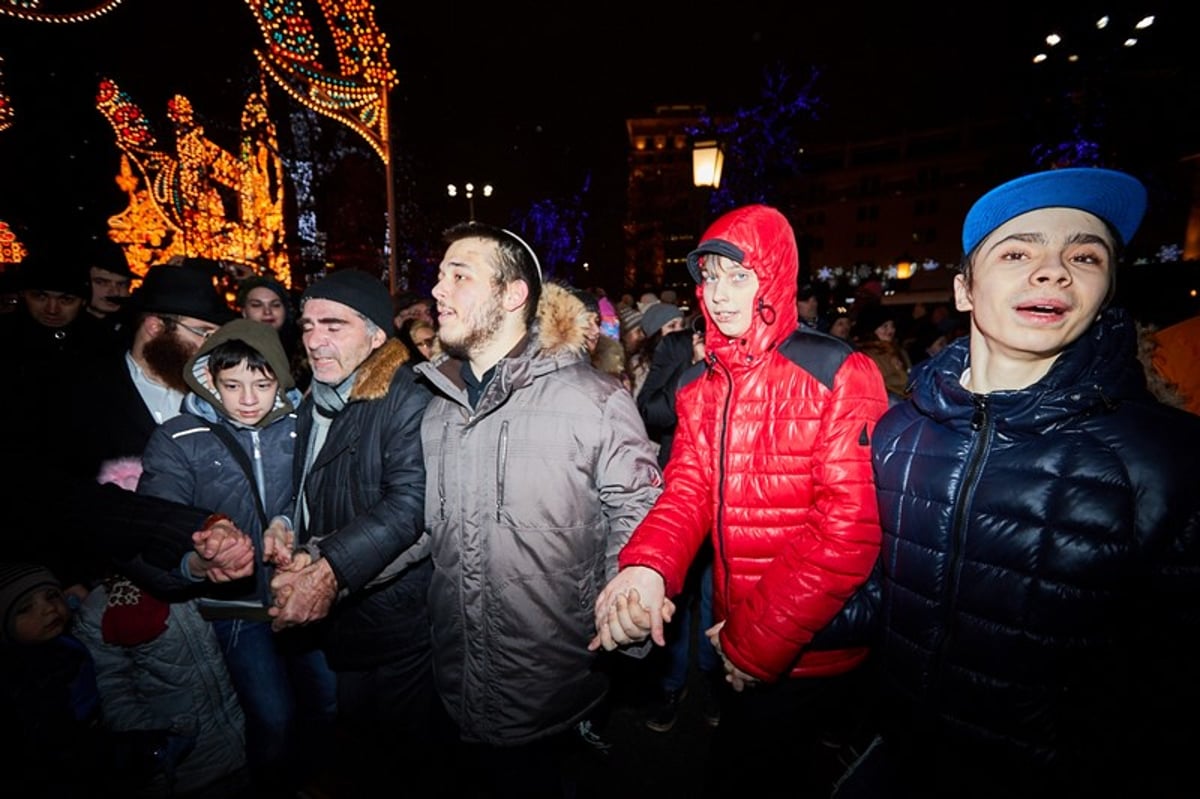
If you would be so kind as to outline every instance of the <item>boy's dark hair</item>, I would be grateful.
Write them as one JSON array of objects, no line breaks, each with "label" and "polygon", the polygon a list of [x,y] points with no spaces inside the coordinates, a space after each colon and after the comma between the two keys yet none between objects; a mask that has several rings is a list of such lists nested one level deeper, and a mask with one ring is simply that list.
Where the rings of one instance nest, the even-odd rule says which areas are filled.
[{"label": "boy's dark hair", "polygon": [[278,378],[266,357],[256,349],[244,341],[237,339],[230,339],[213,347],[208,354],[208,366],[214,377],[222,370],[235,368],[244,362],[247,368],[252,371],[261,373],[272,378]]}]

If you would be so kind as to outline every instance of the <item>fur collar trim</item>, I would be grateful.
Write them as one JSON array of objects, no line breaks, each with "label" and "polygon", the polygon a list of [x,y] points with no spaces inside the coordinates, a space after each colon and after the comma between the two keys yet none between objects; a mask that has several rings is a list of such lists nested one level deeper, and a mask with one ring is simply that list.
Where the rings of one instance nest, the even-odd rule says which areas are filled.
[{"label": "fur collar trim", "polygon": [[350,401],[380,399],[386,395],[396,371],[404,364],[410,360],[410,354],[402,342],[394,338],[390,338],[359,366],[353,388],[350,394]]},{"label": "fur collar trim", "polygon": [[543,286],[537,314],[537,344],[542,353],[552,356],[563,354],[582,355],[586,352],[587,311],[582,301],[565,288],[555,283],[548,283]]}]

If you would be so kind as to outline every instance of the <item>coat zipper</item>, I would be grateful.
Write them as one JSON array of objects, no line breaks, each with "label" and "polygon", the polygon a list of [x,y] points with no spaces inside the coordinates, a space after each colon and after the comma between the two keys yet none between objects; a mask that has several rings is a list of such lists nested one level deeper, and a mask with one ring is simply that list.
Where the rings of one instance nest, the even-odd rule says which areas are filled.
[{"label": "coat zipper", "polygon": [[944,590],[944,603],[945,610],[940,638],[934,648],[935,659],[931,669],[933,686],[939,683],[946,656],[953,642],[956,607],[954,600],[960,580],[967,530],[969,508],[980,476],[991,438],[992,417],[988,407],[987,395],[973,395],[974,411],[970,424],[975,436],[964,472],[964,478],[957,495],[951,531],[949,568],[947,572],[948,578]]},{"label": "coat zipper", "polygon": [[[446,458],[439,458],[438,471],[439,513],[441,521],[446,521],[446,510],[447,498],[445,480],[445,464]],[[449,433],[449,422],[443,422],[443,429],[441,439],[441,450],[443,453],[448,452],[447,445]]]},{"label": "coat zipper", "polygon": [[728,419],[732,398],[732,379],[728,369],[721,365],[714,354],[709,354],[710,376],[715,375],[719,365],[726,384],[726,391],[718,424],[718,438],[720,442],[717,469],[718,505],[714,533],[714,548],[722,563],[724,582],[724,596],[727,598],[731,596],[730,576],[731,572],[724,546],[724,520],[726,507],[725,498],[726,483],[725,478],[727,449]]},{"label": "coat zipper", "polygon": [[496,472],[497,476],[496,495],[496,521],[501,522],[501,511],[504,504],[504,493],[506,478],[505,474],[507,459],[508,433],[509,421],[503,421],[501,426],[497,450]]}]

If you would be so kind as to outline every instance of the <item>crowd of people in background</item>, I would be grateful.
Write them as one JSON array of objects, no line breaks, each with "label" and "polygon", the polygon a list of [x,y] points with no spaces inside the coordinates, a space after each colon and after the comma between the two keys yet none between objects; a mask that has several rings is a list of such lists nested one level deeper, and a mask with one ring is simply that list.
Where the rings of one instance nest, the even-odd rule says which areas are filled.
[{"label": "crowd of people in background", "polygon": [[225,293],[223,264],[198,257],[152,266],[139,280],[111,241],[49,242],[22,262],[0,321],[4,455],[23,472],[7,482],[6,506],[32,502],[51,486],[62,502],[12,514],[0,559],[0,705],[21,731],[3,766],[21,795],[175,796],[189,799],[359,796],[386,789],[465,797],[570,797],[582,789],[567,764],[580,745],[601,751],[615,657],[652,688],[643,727],[667,741],[692,686],[711,748],[697,756],[706,794],[814,797],[1189,795],[1198,788],[1187,767],[1199,702],[1193,641],[1200,617],[1200,399],[1196,318],[1149,326],[1113,303],[1115,267],[1146,210],[1146,190],[1130,175],[1101,169],[1062,169],[1019,177],[981,196],[963,222],[963,263],[948,297],[903,304],[870,281],[846,298],[800,276],[794,229],[779,209],[751,204],[719,216],[687,259],[694,287],[645,287],[620,295],[547,277],[533,247],[511,230],[471,221],[447,229],[435,286],[394,294],[366,271],[335,269],[296,292],[269,275],[251,275]]}]

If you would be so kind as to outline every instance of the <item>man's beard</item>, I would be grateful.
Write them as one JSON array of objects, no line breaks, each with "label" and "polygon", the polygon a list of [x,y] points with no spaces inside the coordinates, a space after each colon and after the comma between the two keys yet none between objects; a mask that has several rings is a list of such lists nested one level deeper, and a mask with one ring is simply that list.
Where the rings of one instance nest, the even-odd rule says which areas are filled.
[{"label": "man's beard", "polygon": [[469,360],[472,353],[480,350],[491,341],[500,329],[503,323],[505,312],[498,298],[489,296],[488,301],[476,309],[465,319],[467,330],[466,334],[458,341],[447,341],[444,337],[444,331],[438,331],[443,351],[458,360]]},{"label": "man's beard", "polygon": [[198,348],[198,345],[191,345],[181,339],[175,331],[165,331],[146,343],[142,354],[150,373],[171,389],[186,393],[190,390],[184,379],[184,372],[186,364]]}]

